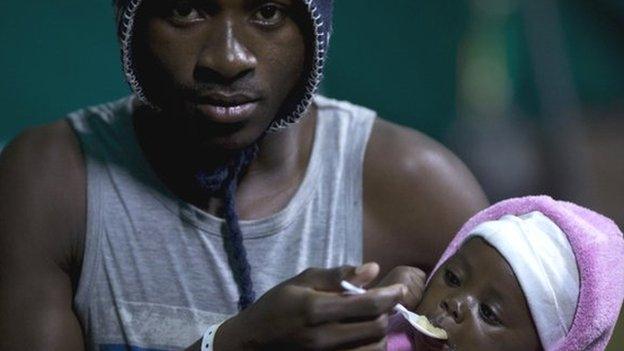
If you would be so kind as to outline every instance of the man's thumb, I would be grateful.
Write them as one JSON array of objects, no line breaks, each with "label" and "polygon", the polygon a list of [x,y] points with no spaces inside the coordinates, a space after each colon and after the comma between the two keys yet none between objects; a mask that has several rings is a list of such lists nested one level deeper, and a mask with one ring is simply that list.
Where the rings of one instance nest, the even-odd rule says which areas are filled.
[{"label": "man's thumb", "polygon": [[355,285],[361,287],[365,286],[369,284],[379,275],[380,269],[379,265],[374,262],[369,262],[358,267],[354,270],[352,276],[347,278],[346,280]]}]

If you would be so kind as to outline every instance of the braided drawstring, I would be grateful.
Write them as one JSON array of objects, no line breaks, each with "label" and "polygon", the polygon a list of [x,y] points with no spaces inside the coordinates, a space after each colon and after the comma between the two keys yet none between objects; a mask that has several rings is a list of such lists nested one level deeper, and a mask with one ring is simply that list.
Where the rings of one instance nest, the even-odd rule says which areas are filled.
[{"label": "braided drawstring", "polygon": [[228,258],[228,262],[234,274],[235,280],[238,286],[240,295],[238,304],[239,310],[245,309],[255,301],[255,294],[251,277],[251,268],[247,257],[247,253],[243,243],[242,233],[240,227],[235,198],[239,180],[255,157],[259,148],[255,144],[241,151],[233,158],[228,166],[222,166],[210,173],[204,171],[198,172],[197,179],[203,190],[210,194],[214,194],[220,191],[223,202],[223,212],[227,233],[226,239],[224,243]]}]

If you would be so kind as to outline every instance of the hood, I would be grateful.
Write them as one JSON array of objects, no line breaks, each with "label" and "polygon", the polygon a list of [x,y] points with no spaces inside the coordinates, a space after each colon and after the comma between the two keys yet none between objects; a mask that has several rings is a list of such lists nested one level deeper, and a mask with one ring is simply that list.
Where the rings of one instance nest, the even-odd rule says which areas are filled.
[{"label": "hood", "polygon": [[[309,16],[313,29],[312,33],[314,46],[310,53],[312,57],[312,64],[308,72],[304,75],[305,79],[298,85],[303,87],[288,104],[288,109],[280,114],[272,123],[269,130],[276,131],[298,121],[309,106],[322,80],[323,70],[332,30],[332,20],[333,0],[299,0],[305,4],[309,12]],[[115,6],[118,29],[118,36],[121,48],[121,58],[123,69],[127,82],[134,93],[142,102],[156,109],[159,107],[148,99],[140,82],[137,77],[132,54],[132,46],[135,18],[144,0],[112,0]]]},{"label": "hood", "polygon": [[481,223],[496,220],[505,215],[521,216],[538,210],[555,223],[566,235],[576,259],[579,271],[580,287],[576,311],[573,318],[571,328],[565,337],[546,351],[572,351],[576,350],[593,351],[604,350],[611,336],[617,321],[624,297],[624,240],[621,231],[613,221],[597,213],[569,202],[557,201],[547,196],[531,196],[502,201],[477,214],[464,225],[449,245],[436,266],[435,270],[458,250],[469,234]]}]

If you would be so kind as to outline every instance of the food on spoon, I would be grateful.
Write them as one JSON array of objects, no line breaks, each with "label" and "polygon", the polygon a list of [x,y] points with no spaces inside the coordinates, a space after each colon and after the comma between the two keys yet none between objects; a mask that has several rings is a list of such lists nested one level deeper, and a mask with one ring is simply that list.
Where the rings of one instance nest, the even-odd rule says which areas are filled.
[{"label": "food on spoon", "polygon": [[420,326],[433,337],[438,339],[442,339],[444,340],[448,339],[448,335],[444,329],[434,326],[425,316],[419,315],[418,317],[410,316],[410,318],[414,318],[413,321]]}]

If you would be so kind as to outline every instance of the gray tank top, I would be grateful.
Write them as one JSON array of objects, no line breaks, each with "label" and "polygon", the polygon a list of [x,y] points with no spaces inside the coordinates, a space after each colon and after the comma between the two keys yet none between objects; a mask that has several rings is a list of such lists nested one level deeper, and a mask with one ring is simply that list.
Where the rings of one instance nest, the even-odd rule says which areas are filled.
[{"label": "gray tank top", "polygon": [[[200,338],[206,328],[237,313],[238,291],[224,251],[222,232],[223,221],[172,195],[158,179],[143,156],[133,131],[131,117],[134,98],[130,98],[72,113],[68,118],[81,143],[87,167],[87,232],[82,272],[74,302],[75,311],[83,327],[88,349],[105,351],[130,350],[175,350],[187,347]],[[375,112],[358,106],[317,96],[314,101],[319,113],[312,153],[303,181],[285,208],[267,218],[240,222],[245,244],[252,269],[252,278],[258,297],[279,283],[296,275],[308,267],[333,267],[345,264],[356,265],[362,263],[362,170],[365,150],[375,117]]]}]

